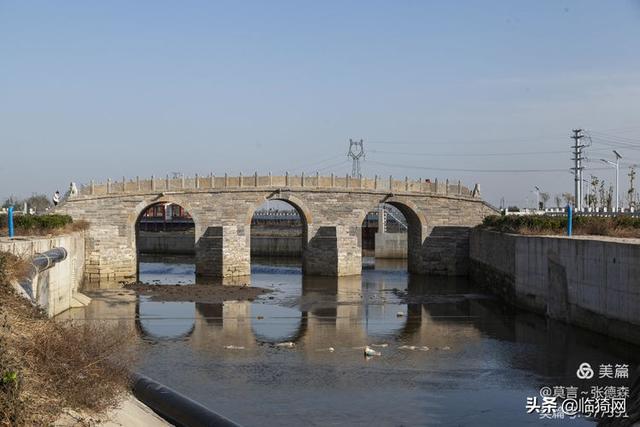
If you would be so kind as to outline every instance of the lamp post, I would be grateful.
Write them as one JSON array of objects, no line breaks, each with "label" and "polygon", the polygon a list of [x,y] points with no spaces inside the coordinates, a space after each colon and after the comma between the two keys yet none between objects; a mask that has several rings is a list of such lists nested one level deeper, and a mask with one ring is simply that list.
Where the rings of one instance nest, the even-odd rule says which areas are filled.
[{"label": "lamp post", "polygon": [[616,150],[612,150],[616,157],[616,158],[615,162],[604,159],[600,160],[612,166],[616,169],[616,178],[615,201],[615,210],[618,211],[619,209],[619,161],[622,157]]}]

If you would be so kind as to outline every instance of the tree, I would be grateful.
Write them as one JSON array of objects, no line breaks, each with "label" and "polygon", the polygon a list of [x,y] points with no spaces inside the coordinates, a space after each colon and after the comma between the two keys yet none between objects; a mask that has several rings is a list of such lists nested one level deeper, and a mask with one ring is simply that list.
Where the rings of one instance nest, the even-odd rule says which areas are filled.
[{"label": "tree", "polygon": [[518,212],[521,210],[516,206],[510,206],[506,209],[510,212]]},{"label": "tree", "polygon": [[630,171],[628,175],[630,179],[630,186],[629,190],[627,192],[627,197],[629,208],[635,208],[636,203],[634,198],[635,194],[634,182],[636,173],[635,170],[635,166],[636,165],[632,166]]},{"label": "tree", "polygon": [[575,204],[575,197],[573,194],[566,192],[562,194],[563,199],[565,200],[565,204],[574,206]]},{"label": "tree", "polygon": [[606,194],[606,198],[605,199],[608,212],[612,210],[613,190],[613,186],[611,184]]},{"label": "tree", "polygon": [[599,206],[601,207],[605,207],[606,205],[606,196],[605,183],[603,179],[601,182],[600,180],[599,195]]},{"label": "tree", "polygon": [[18,206],[20,202],[15,196],[11,195],[3,202],[2,207],[3,208],[7,208],[11,206]]},{"label": "tree", "polygon": [[546,206],[546,204],[550,198],[550,197],[549,193],[545,192],[542,192],[539,194],[541,202],[541,207],[543,210]]},{"label": "tree", "polygon": [[558,194],[557,193],[554,197],[554,199],[556,207],[560,208],[562,201],[562,196]]},{"label": "tree", "polygon": [[597,207],[598,203],[597,192],[598,188],[598,184],[600,183],[599,179],[595,176],[591,174],[591,190],[589,195],[588,196],[588,206],[595,209]]},{"label": "tree", "polygon": [[33,208],[38,213],[43,213],[53,205],[50,200],[46,195],[42,194],[35,194],[25,200],[27,203],[29,208]]}]

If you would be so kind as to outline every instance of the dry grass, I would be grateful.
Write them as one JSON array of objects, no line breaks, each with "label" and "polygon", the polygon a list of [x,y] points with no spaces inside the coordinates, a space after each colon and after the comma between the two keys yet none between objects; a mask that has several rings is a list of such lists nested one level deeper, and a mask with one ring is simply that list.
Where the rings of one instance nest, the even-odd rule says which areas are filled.
[{"label": "dry grass", "polygon": [[[566,217],[553,217],[541,215],[529,215],[527,216],[489,216],[484,219],[482,227],[502,232],[530,235],[566,235],[567,221]],[[630,217],[594,217],[576,216],[573,222],[573,235],[587,235],[629,238],[640,238],[640,218]]]},{"label": "dry grass", "polygon": [[[584,235],[603,236],[625,238],[640,238],[640,230],[635,228],[613,227],[603,223],[591,223],[574,227],[572,231],[573,235]],[[566,235],[566,231],[550,230],[545,230],[543,231],[525,226],[521,226],[514,231],[518,234],[527,235]]]},{"label": "dry grass", "polygon": [[4,280],[0,280],[0,379],[0,426],[29,425],[50,425],[59,415],[64,408],[94,413],[102,411],[114,405],[128,386],[128,367],[133,361],[133,353],[130,349],[133,335],[106,324],[93,324],[56,321],[48,318],[26,300],[18,296],[8,284],[6,278],[12,275],[19,274],[21,267],[5,262]]},{"label": "dry grass", "polygon": [[27,261],[26,257],[20,257],[10,253],[0,253],[0,283],[8,283],[26,276],[31,268],[31,264]]}]

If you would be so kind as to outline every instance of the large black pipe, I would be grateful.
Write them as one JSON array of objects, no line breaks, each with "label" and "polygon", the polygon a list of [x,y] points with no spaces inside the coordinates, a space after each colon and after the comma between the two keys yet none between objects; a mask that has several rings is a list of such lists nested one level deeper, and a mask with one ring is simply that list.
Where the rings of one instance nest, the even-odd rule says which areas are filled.
[{"label": "large black pipe", "polygon": [[36,254],[32,259],[32,263],[36,269],[36,273],[46,270],[50,268],[57,263],[62,261],[66,259],[67,255],[66,249],[61,247],[55,248],[40,254]]},{"label": "large black pipe", "polygon": [[36,296],[33,289],[33,281],[36,275],[52,267],[57,263],[65,260],[68,254],[66,249],[61,247],[57,247],[42,253],[34,255],[31,260],[31,264],[28,275],[20,283],[20,285],[28,295],[32,301],[36,302]]},{"label": "large black pipe", "polygon": [[133,383],[132,388],[134,396],[169,422],[180,427],[239,427],[238,424],[210,410],[199,403],[141,374],[133,374]]}]

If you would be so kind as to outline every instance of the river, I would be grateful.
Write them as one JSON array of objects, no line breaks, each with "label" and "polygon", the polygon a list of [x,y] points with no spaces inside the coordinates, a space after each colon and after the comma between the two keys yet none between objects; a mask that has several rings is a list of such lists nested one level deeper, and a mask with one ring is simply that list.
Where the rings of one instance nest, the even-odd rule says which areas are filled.
[{"label": "river", "polygon": [[[258,259],[252,261],[251,285],[274,290],[253,301],[207,304],[188,302],[153,302],[110,285],[92,286],[84,291],[94,299],[87,308],[71,310],[66,316],[87,321],[108,320],[136,330],[140,358],[135,369],[244,425],[365,425],[369,426],[426,425],[593,425],[593,421],[580,417],[562,420],[540,419],[540,414],[528,414],[525,407],[528,397],[540,396],[541,387],[575,386],[588,391],[592,385],[628,385],[624,380],[579,380],[575,374],[580,364],[587,361],[595,368],[603,364],[630,364],[630,373],[635,371],[640,353],[639,348],[529,313],[513,310],[466,279],[409,275],[403,261],[368,260],[361,276],[338,278],[310,278],[302,276],[299,262]],[[140,263],[140,280],[151,283],[188,285],[196,280],[192,260],[162,258]],[[363,346],[370,345],[381,355],[364,358]],[[291,348],[277,344],[294,342]]]}]

